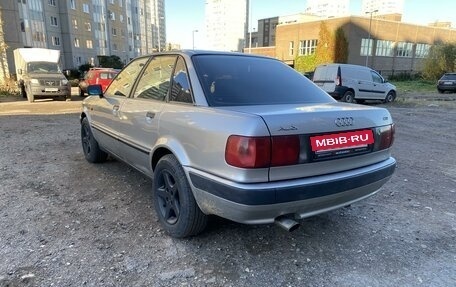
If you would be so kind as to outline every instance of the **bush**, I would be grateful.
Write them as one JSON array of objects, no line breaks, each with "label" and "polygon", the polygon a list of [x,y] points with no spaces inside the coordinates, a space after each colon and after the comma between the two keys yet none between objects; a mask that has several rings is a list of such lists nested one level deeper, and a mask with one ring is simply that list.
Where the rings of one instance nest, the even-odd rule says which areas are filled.
[{"label": "bush", "polygon": [[423,74],[424,79],[434,81],[438,80],[444,73],[448,72],[452,72],[456,70],[456,44],[449,43],[445,44],[437,44],[431,47],[428,57],[425,60]]},{"label": "bush", "polygon": [[3,96],[18,96],[20,93],[19,89],[16,82],[13,78],[5,78],[4,81],[4,83],[0,85],[0,95]]}]

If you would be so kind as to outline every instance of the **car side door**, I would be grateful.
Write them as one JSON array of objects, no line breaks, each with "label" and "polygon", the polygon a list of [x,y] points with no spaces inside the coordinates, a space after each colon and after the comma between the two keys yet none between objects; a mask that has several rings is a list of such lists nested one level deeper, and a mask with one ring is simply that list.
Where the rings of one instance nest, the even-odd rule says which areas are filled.
[{"label": "car side door", "polygon": [[117,76],[102,96],[97,100],[96,104],[91,105],[91,123],[94,130],[95,136],[102,147],[106,149],[111,153],[118,157],[123,158],[118,146],[119,134],[119,112],[120,108],[131,92],[136,78],[149,58],[147,57],[143,57],[134,60],[127,65]]},{"label": "car side door", "polygon": [[169,92],[172,72],[176,61],[177,55],[160,55],[152,57],[139,77],[133,93],[124,103],[119,112],[120,118],[119,133],[121,149],[125,161],[147,175],[151,175],[151,163],[150,156],[153,148],[156,144],[159,134],[158,130],[160,121],[160,117],[162,109]]},{"label": "car side door", "polygon": [[371,71],[372,80],[373,84],[371,94],[372,94],[370,98],[380,100],[386,99],[385,98],[389,90],[385,81],[381,75],[374,71]]}]

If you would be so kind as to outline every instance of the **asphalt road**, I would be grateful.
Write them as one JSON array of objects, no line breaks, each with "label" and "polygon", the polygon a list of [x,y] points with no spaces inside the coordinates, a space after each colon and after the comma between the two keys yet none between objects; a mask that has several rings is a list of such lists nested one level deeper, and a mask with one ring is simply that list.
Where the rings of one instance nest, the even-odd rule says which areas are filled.
[{"label": "asphalt road", "polygon": [[456,286],[456,135],[455,130],[456,108],[452,106],[426,105],[412,106],[388,105],[397,125],[393,154],[398,162],[398,169],[389,182],[374,196],[351,206],[304,220],[296,231],[288,233],[274,225],[244,225],[213,217],[208,229],[198,237],[182,240],[172,239],[162,231],[155,215],[150,194],[151,180],[120,162],[113,160],[97,165],[86,163],[80,145],[78,115],[81,103],[75,97],[73,102],[58,102],[46,101],[30,104],[26,102],[0,103],[0,246],[0,286],[308,286]]}]

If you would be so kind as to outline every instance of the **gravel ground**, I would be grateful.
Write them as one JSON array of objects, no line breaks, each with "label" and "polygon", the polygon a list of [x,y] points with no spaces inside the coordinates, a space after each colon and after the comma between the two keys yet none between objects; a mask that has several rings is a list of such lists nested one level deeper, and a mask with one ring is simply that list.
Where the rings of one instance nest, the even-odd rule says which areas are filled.
[{"label": "gravel ground", "polygon": [[85,161],[80,144],[78,114],[80,99],[74,98],[72,102],[43,102],[30,104],[25,102],[0,103],[0,227],[0,286],[277,286],[456,286],[456,102],[413,104],[404,102],[388,106],[398,127],[393,153],[398,162],[398,168],[392,179],[374,196],[351,206],[304,220],[296,231],[288,233],[273,225],[244,225],[213,217],[208,228],[201,236],[183,240],[172,239],[161,230],[154,211],[150,193],[151,181],[119,161],[111,160],[103,164],[90,164]]}]

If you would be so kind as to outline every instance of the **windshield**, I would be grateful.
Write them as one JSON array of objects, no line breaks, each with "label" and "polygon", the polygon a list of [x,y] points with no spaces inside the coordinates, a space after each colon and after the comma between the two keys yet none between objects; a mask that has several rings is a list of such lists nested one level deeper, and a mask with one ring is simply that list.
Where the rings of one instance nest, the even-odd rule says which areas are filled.
[{"label": "windshield", "polygon": [[456,80],[456,74],[444,74],[444,76],[440,79],[443,80]]},{"label": "windshield", "polygon": [[60,71],[60,69],[57,63],[43,62],[33,62],[27,64],[27,71],[30,73],[59,73]]},{"label": "windshield", "polygon": [[277,60],[265,58],[234,55],[197,55],[192,58],[201,84],[208,102],[210,106],[266,105],[283,104],[323,103],[334,102],[331,97],[298,72]]}]

